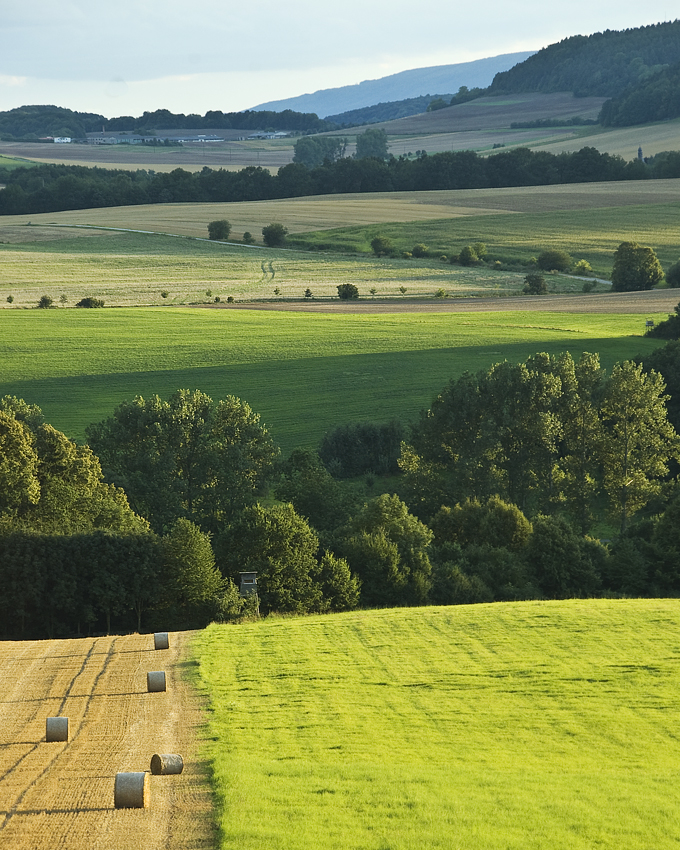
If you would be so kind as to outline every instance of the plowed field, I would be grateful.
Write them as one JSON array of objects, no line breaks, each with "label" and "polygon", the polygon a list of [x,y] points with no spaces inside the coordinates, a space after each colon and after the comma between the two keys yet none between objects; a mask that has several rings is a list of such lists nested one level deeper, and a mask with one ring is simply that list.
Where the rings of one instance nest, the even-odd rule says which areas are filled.
[{"label": "plowed field", "polygon": [[[73,640],[0,642],[0,847],[15,850],[100,850],[139,848],[146,850],[207,850],[213,846],[211,798],[204,766],[197,758],[197,728],[202,721],[200,701],[180,674],[190,633],[171,634],[169,650],[155,651],[151,634]],[[153,753],[182,753],[186,767],[180,776],[150,776],[149,806],[144,809],[114,809],[114,776],[121,771],[148,771]],[[70,741],[63,743],[45,742],[46,717],[68,716]],[[166,671],[167,692],[147,693],[146,672],[155,670]]]}]

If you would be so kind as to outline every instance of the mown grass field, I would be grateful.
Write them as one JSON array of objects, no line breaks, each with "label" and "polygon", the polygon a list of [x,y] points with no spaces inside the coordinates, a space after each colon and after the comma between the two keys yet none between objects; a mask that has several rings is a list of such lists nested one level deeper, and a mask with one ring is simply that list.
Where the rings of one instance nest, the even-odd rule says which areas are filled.
[{"label": "mown grass field", "polygon": [[334,850],[547,850],[631,850],[676,848],[680,839],[680,751],[676,726],[680,703],[680,606],[677,600],[582,600],[371,611],[290,619],[271,619],[240,626],[209,626],[194,642],[200,678],[211,701],[205,752],[213,761],[223,847]]},{"label": "mown grass field", "polygon": [[285,452],[299,446],[315,446],[326,430],[347,422],[415,418],[447,381],[466,370],[477,371],[505,358],[517,362],[538,351],[571,351],[576,358],[584,350],[600,352],[604,366],[654,349],[660,342],[643,337],[645,316],[637,315],[502,312],[426,314],[316,314],[166,307],[162,308],[101,310],[0,310],[0,394],[14,394],[42,407],[49,422],[75,439],[83,439],[85,426],[109,416],[117,404],[138,394],[167,396],[178,388],[200,389],[217,399],[232,393],[248,401],[264,420]]}]

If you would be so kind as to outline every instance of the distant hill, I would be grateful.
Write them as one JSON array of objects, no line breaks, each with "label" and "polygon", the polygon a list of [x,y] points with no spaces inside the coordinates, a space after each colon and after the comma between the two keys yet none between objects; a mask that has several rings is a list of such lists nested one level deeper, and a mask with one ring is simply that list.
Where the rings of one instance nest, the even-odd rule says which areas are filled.
[{"label": "distant hill", "polygon": [[497,73],[487,93],[491,95],[527,92],[573,92],[576,96],[617,97],[630,86],[635,86],[656,75],[666,66],[680,62],[680,20],[620,31],[607,31],[587,36],[577,35],[548,46],[511,68]]},{"label": "distant hill", "polygon": [[436,93],[402,100],[376,104],[358,109],[348,111],[335,115],[326,116],[326,120],[342,126],[361,125],[390,121],[415,115],[425,113],[433,99],[440,97],[449,103],[453,95],[449,94]]},{"label": "distant hill", "polygon": [[323,90],[286,99],[259,104],[252,109],[257,110],[274,110],[293,109],[297,111],[314,112],[322,118],[378,104],[419,97],[432,93],[457,92],[461,86],[486,88],[497,73],[510,68],[531,56],[533,52],[517,52],[464,63],[409,70],[387,76],[381,79],[364,81],[358,84]]}]

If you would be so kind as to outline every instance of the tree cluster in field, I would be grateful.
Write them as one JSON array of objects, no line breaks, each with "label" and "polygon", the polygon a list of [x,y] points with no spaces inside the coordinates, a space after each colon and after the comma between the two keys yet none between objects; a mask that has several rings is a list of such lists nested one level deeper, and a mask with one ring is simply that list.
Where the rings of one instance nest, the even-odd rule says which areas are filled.
[{"label": "tree cluster in field", "polygon": [[[267,430],[247,404],[231,396],[216,403],[200,391],[179,390],[168,399],[138,397],[117,407],[110,417],[87,428],[88,446],[78,446],[46,423],[37,408],[10,396],[0,401],[0,619],[4,637],[28,637],[147,626],[197,627],[209,621],[241,617],[252,609],[236,590],[240,571],[257,571],[261,613],[339,611],[361,606],[437,604],[609,594],[677,594],[680,590],[680,494],[676,477],[680,456],[680,340],[673,340],[640,363],[624,362],[605,375],[595,354],[536,355],[517,365],[504,362],[451,381],[407,432],[401,423],[341,425],[325,435],[317,451],[297,450],[283,462]],[[391,475],[395,491],[368,498],[359,481],[372,488],[381,475]],[[594,526],[610,528],[607,545],[589,536]]]},{"label": "tree cluster in field", "polygon": [[621,158],[586,147],[577,152],[556,154],[519,148],[483,157],[472,151],[447,152],[429,155],[423,152],[413,161],[405,157],[382,159],[371,155],[358,158],[345,157],[310,168],[297,162],[289,163],[273,175],[267,169],[250,166],[235,172],[205,168],[195,174],[179,168],[169,172],[130,171],[49,164],[0,171],[0,181],[7,187],[0,191],[0,215],[22,214],[114,206],[183,202],[225,202],[263,200],[324,194],[505,187],[680,177],[680,155],[654,158],[648,164],[638,160],[626,162]]},{"label": "tree cluster in field", "polygon": [[204,116],[196,114],[176,114],[164,109],[144,113],[140,117],[124,116],[109,119],[99,114],[73,111],[62,107],[30,105],[0,112],[0,136],[6,140],[21,139],[36,140],[42,137],[65,137],[84,139],[88,133],[107,132],[130,132],[140,134],[151,134],[160,129],[194,129],[261,131],[320,132],[336,129],[335,123],[320,119],[313,113],[299,113],[289,109],[280,112],[268,111],[249,111],[225,113],[219,110],[207,111]]}]

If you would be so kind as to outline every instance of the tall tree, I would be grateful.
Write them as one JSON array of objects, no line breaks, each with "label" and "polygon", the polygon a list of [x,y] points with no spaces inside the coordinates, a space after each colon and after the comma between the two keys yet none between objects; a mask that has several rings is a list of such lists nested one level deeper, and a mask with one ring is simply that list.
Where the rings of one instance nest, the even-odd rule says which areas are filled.
[{"label": "tall tree", "polygon": [[657,372],[643,373],[642,366],[629,361],[615,366],[607,384],[601,408],[604,430],[602,457],[604,469],[604,484],[614,511],[618,515],[621,533],[625,532],[629,518],[661,490],[661,480],[668,472],[669,459],[680,457],[680,440],[675,430],[668,420],[664,393],[665,383]]},{"label": "tall tree", "polygon": [[140,397],[120,405],[111,417],[86,429],[90,444],[101,458],[107,477],[124,487],[135,510],[148,518],[154,529],[161,531],[180,516],[190,520],[206,531],[214,532],[254,499],[271,472],[278,453],[269,434],[249,405],[230,395],[217,403],[200,391],[178,390],[165,402],[156,395],[147,400]]}]

